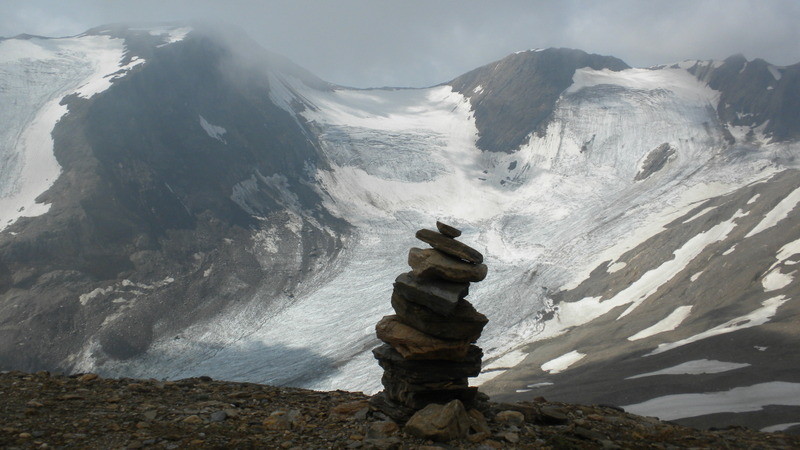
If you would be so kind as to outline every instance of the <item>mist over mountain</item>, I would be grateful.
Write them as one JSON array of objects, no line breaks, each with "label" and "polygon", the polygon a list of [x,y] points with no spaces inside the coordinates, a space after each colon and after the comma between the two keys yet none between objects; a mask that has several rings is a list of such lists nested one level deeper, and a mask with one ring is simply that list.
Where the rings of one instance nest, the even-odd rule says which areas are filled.
[{"label": "mist over mountain", "polygon": [[800,419],[797,263],[800,259],[800,177],[795,156],[800,148],[800,64],[783,67],[735,55],[723,61],[686,61],[648,68],[632,68],[619,59],[571,49],[541,49],[517,53],[427,89],[352,89],[330,84],[235,31],[183,25],[143,26],[109,25],[67,39],[20,36],[0,41],[0,298],[0,369],[90,371],[109,376],[173,378],[199,376],[321,389],[380,391],[380,369],[369,351],[378,344],[373,325],[389,312],[392,281],[404,269],[414,230],[442,220],[464,229],[463,240],[484,253],[490,274],[469,296],[490,321],[479,343],[486,353],[480,389],[497,399],[549,399],[622,405],[630,411],[701,426],[738,424],[796,430]]}]

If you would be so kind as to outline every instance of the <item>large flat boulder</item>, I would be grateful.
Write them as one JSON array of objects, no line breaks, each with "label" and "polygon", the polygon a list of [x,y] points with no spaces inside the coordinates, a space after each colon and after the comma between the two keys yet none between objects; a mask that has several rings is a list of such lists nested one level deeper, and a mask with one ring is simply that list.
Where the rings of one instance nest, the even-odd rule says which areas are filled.
[{"label": "large flat boulder", "polygon": [[486,264],[471,264],[450,256],[435,249],[426,249],[412,248],[409,252],[408,263],[411,268],[414,275],[422,278],[447,280],[453,282],[478,282],[484,280],[488,271]]},{"label": "large flat boulder", "polygon": [[411,272],[407,272],[397,277],[394,284],[394,291],[400,294],[406,299],[426,307],[439,314],[446,315],[451,314],[457,306],[459,300],[468,295],[469,289],[469,283],[465,282],[451,282],[440,280],[423,279],[416,276]]},{"label": "large flat boulder", "polygon": [[488,322],[488,318],[479,312],[465,299],[459,300],[452,312],[446,315],[441,314],[416,302],[411,301],[399,292],[395,291],[392,296],[391,303],[396,313],[404,323],[428,335],[447,340],[463,340],[474,343],[480,336],[483,328]]},{"label": "large flat boulder", "polygon": [[470,345],[469,341],[445,340],[428,335],[402,322],[397,315],[384,316],[377,324],[376,329],[377,337],[382,341],[390,345],[406,359],[423,360],[434,360],[461,361],[466,355]]},{"label": "large flat boulder", "polygon": [[474,264],[479,264],[483,262],[483,256],[480,252],[453,238],[432,230],[426,229],[422,229],[416,232],[417,239],[427,243],[436,249],[451,256],[461,259]]},{"label": "large flat boulder", "polygon": [[394,401],[415,409],[420,409],[431,403],[443,403],[455,399],[459,399],[466,405],[474,404],[477,394],[477,388],[468,386],[467,379],[450,380],[432,383],[409,383],[405,379],[393,377],[390,373],[384,373],[382,380],[385,394]]},{"label": "large flat boulder", "polygon": [[474,345],[470,345],[465,358],[460,361],[434,360],[407,360],[387,343],[373,349],[373,354],[378,361],[380,366],[386,371],[390,372],[392,376],[406,379],[409,383],[423,383],[453,380],[478,376],[481,368],[482,349]]}]

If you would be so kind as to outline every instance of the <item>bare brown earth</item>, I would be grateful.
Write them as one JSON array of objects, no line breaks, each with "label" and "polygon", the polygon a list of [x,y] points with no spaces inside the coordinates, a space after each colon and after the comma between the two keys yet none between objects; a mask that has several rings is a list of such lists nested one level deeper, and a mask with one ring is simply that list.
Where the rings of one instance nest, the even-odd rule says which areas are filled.
[{"label": "bare brown earth", "polygon": [[[376,411],[368,409],[366,395],[342,391],[320,392],[255,384],[215,381],[207,377],[170,381],[122,379],[105,379],[92,374],[65,376],[41,372],[34,374],[13,371],[0,373],[0,448],[297,448],[484,448],[715,448],[800,448],[800,436],[758,432],[739,427],[713,431],[703,431],[625,413],[611,407],[574,405],[542,401],[512,404],[489,403],[483,412],[491,430],[491,436],[470,440],[435,443],[411,437]],[[515,414],[497,414],[505,409],[523,412],[524,422],[509,421]]]}]

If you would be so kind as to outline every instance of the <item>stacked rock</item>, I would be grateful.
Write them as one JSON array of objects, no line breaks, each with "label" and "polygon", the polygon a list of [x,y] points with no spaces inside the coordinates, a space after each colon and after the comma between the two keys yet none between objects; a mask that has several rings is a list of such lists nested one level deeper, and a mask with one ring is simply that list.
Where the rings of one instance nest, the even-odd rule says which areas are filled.
[{"label": "stacked rock", "polygon": [[391,302],[396,314],[384,317],[376,326],[377,337],[385,343],[372,351],[384,371],[382,382],[384,391],[373,397],[373,404],[392,418],[403,422],[415,412],[431,403],[446,403],[455,399],[461,400],[467,407],[475,402],[478,388],[468,386],[468,378],[480,374],[482,350],[473,344],[479,337],[488,320],[464,298],[468,295],[470,282],[478,282],[486,278],[487,270],[480,252],[454,239],[461,235],[462,231],[437,221],[438,232],[426,229],[419,230],[415,236],[432,247],[428,249],[411,248],[407,261],[413,271],[399,275],[395,281]]}]

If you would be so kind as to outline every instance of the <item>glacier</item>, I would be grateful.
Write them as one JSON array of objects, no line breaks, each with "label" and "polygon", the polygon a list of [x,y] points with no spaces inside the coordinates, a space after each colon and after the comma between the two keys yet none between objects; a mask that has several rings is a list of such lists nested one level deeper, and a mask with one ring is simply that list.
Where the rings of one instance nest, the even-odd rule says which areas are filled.
[{"label": "glacier", "polygon": [[[552,292],[580,284],[599,263],[616,261],[620,255],[664,230],[665,225],[708,199],[773,175],[782,168],[768,161],[773,154],[787,151],[783,144],[758,143],[746,158],[732,161],[722,153],[727,147],[715,110],[719,95],[681,67],[656,70],[631,69],[618,72],[579,69],[570,88],[562,94],[545,133],[530,135],[527,143],[513,153],[486,153],[475,147],[478,134],[469,100],[446,85],[423,89],[318,90],[277,72],[270,74],[275,102],[304,120],[314,131],[331,166],[316,172],[319,188],[327,197],[325,208],[353,225],[355,231],[333,264],[317,267],[292,298],[275,299],[266,307],[262,297],[184,331],[182,340],[161,339],[137,360],[105,362],[103,370],[139,376],[185,377],[207,373],[219,378],[301,386],[316,389],[343,389],[373,393],[380,389],[380,369],[369,351],[377,344],[373,325],[390,310],[389,299],[393,278],[407,270],[405,259],[408,248],[415,245],[414,230],[441,220],[463,229],[462,240],[485,254],[490,273],[486,280],[473,286],[469,299],[491,319],[478,343],[485,351],[485,368],[477,383],[488,381],[524,360],[526,344],[565,333],[568,328],[589,322],[618,304],[633,308],[670,279],[709,244],[724,239],[742,212],[688,243],[675,260],[656,269],[635,293],[602,305],[592,299],[566,306],[553,318]],[[665,166],[639,181],[634,180],[647,156],[665,142],[676,150]],[[253,244],[269,251],[275,244],[258,238]],[[299,113],[292,108],[293,100],[308,106]],[[664,330],[680,326],[682,320],[671,320]],[[90,357],[83,369],[93,369]]]}]

